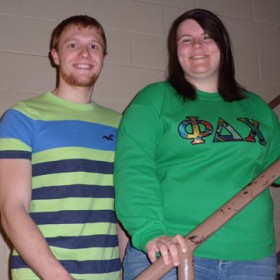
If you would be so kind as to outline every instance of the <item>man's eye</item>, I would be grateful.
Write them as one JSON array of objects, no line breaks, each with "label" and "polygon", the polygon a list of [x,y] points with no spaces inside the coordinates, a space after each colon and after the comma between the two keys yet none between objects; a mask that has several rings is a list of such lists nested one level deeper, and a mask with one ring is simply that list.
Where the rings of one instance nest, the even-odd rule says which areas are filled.
[{"label": "man's eye", "polygon": [[90,47],[92,49],[98,49],[98,48],[97,44],[91,44]]},{"label": "man's eye", "polygon": [[77,46],[78,45],[74,43],[70,43],[69,46],[69,48],[76,48]]}]

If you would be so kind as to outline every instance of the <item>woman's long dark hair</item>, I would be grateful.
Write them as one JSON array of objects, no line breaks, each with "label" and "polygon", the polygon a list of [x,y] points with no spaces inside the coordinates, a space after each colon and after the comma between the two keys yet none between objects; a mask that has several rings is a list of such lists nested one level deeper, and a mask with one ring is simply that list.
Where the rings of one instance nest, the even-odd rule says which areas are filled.
[{"label": "woman's long dark hair", "polygon": [[218,81],[218,90],[225,101],[231,101],[243,99],[244,97],[243,91],[246,90],[235,80],[235,69],[233,57],[231,49],[231,44],[229,35],[222,21],[213,13],[207,10],[201,9],[194,9],[184,13],[174,21],[169,32],[168,41],[168,51],[169,55],[168,72],[167,80],[173,85],[181,96],[186,100],[195,100],[197,95],[195,86],[186,80],[178,59],[177,50],[177,31],[180,24],[187,19],[191,19],[197,22],[205,32],[207,34],[215,41],[220,51],[220,61]]}]

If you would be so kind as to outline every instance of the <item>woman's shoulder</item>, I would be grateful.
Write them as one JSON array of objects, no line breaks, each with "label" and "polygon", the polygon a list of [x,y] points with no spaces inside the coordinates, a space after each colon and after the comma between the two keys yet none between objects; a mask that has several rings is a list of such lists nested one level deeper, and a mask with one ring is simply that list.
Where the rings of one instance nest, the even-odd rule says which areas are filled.
[{"label": "woman's shoulder", "polygon": [[263,102],[264,102],[263,98],[258,94],[249,90],[246,90],[242,93],[244,93],[245,97],[253,100],[257,100]]},{"label": "woman's shoulder", "polygon": [[173,87],[169,81],[161,81],[157,82],[151,83],[145,86],[145,88],[144,86],[142,90],[147,89],[152,89],[150,88],[155,89],[155,88],[168,89],[172,89]]},{"label": "woman's shoulder", "polygon": [[265,100],[260,95],[255,93],[251,91],[246,91],[244,92],[245,98],[240,101],[245,103],[244,104],[248,110],[258,112],[258,114],[262,114],[265,118],[269,118],[267,117],[272,116],[274,117],[275,113],[273,110]]},{"label": "woman's shoulder", "polygon": [[243,99],[244,101],[256,103],[260,105],[265,105],[263,106],[269,107],[269,106],[262,97],[258,94],[251,91],[244,91],[245,98]]},{"label": "woman's shoulder", "polygon": [[162,110],[165,106],[169,106],[172,102],[175,90],[173,86],[167,81],[161,81],[149,84],[144,87],[137,93],[135,97],[125,111],[145,110],[152,111],[158,116]]},{"label": "woman's shoulder", "polygon": [[170,94],[171,92],[175,92],[175,90],[173,86],[167,81],[159,81],[161,82],[157,82],[149,84],[142,88],[137,94],[135,99],[136,101],[143,100],[150,100],[150,101],[155,99],[159,101],[160,100],[165,98],[166,94]]}]

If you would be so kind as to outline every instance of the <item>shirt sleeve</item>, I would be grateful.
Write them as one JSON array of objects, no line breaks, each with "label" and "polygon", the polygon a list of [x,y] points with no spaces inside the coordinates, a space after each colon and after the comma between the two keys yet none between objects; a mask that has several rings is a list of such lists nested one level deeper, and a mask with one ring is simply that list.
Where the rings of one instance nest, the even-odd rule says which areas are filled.
[{"label": "shirt sleeve", "polygon": [[22,113],[14,109],[9,109],[3,116],[0,123],[0,158],[22,158],[31,159],[32,134],[33,128],[31,119]]},{"label": "shirt sleeve", "polygon": [[163,212],[160,183],[157,177],[157,168],[155,160],[157,144],[162,131],[159,113],[160,100],[152,100],[153,92],[151,89],[140,92],[136,99],[126,111],[121,122],[118,134],[115,164],[115,176],[114,176],[116,192],[116,211],[119,219],[131,237],[134,246],[144,251],[146,250],[146,244],[155,237],[166,234],[166,228],[163,221]]},{"label": "shirt sleeve", "polygon": [[[279,159],[280,159],[280,125],[279,120],[277,116],[273,110],[271,110],[272,129],[271,132],[271,140],[269,144],[270,145],[266,159],[267,159],[265,163],[265,168],[268,168],[271,164]],[[276,184],[280,184],[280,178],[278,178],[275,182]]]}]

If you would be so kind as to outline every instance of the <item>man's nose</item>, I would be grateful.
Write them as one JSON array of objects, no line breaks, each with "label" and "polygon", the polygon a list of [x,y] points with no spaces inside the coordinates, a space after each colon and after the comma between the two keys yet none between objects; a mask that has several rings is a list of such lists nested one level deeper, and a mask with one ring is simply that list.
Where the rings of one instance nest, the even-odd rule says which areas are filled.
[{"label": "man's nose", "polygon": [[80,50],[80,55],[83,57],[88,57],[89,55],[89,50],[87,46],[82,46]]}]

